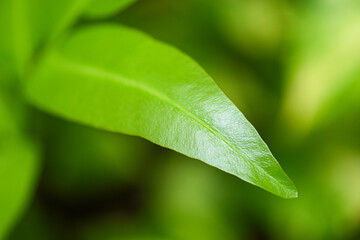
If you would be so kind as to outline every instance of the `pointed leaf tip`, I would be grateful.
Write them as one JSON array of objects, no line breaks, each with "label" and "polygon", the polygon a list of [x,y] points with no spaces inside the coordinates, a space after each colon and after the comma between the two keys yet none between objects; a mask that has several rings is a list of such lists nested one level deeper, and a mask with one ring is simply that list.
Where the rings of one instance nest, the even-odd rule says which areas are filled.
[{"label": "pointed leaf tip", "polygon": [[284,172],[253,126],[249,123],[243,115],[218,87],[212,79],[196,62],[172,47],[162,43],[138,31],[122,26],[110,24],[86,27],[71,33],[68,39],[55,45],[45,56],[35,73],[27,82],[27,95],[30,102],[42,109],[68,119],[103,129],[142,137],[162,146],[175,150],[193,158],[198,159],[284,198],[294,198],[298,195],[295,186]]}]

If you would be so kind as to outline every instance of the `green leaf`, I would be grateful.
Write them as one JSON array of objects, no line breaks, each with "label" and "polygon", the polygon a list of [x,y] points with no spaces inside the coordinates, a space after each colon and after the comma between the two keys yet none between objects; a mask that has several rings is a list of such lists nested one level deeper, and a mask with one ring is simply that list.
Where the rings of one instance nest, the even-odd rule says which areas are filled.
[{"label": "green leaf", "polygon": [[63,0],[59,1],[51,0],[7,0],[5,1],[0,1],[0,54],[6,57],[17,69],[19,73],[22,73],[29,63],[36,50],[40,48],[49,41],[54,39],[72,25],[83,12],[86,8],[91,0]]},{"label": "green leaf", "polygon": [[87,7],[92,0],[63,0],[59,1],[55,0],[27,0],[29,5],[29,14],[30,22],[32,22],[33,32],[40,38],[39,41],[42,42],[52,39],[56,38],[58,36],[73,24],[81,15]]},{"label": "green leaf", "polygon": [[4,58],[19,70],[23,68],[27,59],[29,58],[31,51],[31,39],[29,39],[29,32],[27,14],[27,0],[9,0],[5,1],[0,1],[0,55]]},{"label": "green leaf", "polygon": [[135,2],[137,0],[93,0],[86,10],[85,15],[91,18],[106,17],[110,16],[124,9]]},{"label": "green leaf", "polygon": [[0,238],[3,239],[3,238],[13,226],[16,221],[26,206],[30,199],[34,184],[34,180],[37,172],[38,160],[36,148],[31,143],[20,138],[11,138],[7,137],[6,142],[2,142],[0,146],[0,195],[2,196],[0,199],[0,210],[1,214],[0,221]]},{"label": "green leaf", "polygon": [[18,121],[15,119],[9,104],[4,99],[4,94],[0,93],[0,114],[1,118],[0,125],[0,206],[0,239],[4,239],[14,225],[30,199],[38,169],[38,157],[37,148],[22,134],[18,125]]},{"label": "green leaf", "polygon": [[162,146],[175,150],[193,158],[199,159],[211,165],[237,176],[246,181],[286,198],[297,197],[297,191],[254,128],[234,105],[221,91],[214,82],[200,66],[182,53],[139,32],[125,27],[113,25],[101,25],[83,29],[73,34],[68,40],[59,44],[47,54],[32,78],[27,81],[27,98],[35,105],[44,110],[72,120],[103,129],[142,137]]}]

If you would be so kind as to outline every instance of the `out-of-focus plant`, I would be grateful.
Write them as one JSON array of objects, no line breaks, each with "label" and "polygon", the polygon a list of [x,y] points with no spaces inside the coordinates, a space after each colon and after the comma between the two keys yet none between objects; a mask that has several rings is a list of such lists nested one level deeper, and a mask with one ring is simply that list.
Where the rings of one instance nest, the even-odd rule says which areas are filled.
[{"label": "out-of-focus plant", "polygon": [[19,119],[18,108],[17,103],[11,102],[13,101],[7,94],[0,90],[0,114],[1,118],[0,125],[0,174],[1,178],[0,185],[0,208],[1,212],[0,223],[0,237],[5,235],[24,207],[24,204],[28,199],[33,187],[35,177],[38,171],[38,150],[35,143],[29,139],[29,137],[24,134],[22,130],[23,127],[21,123],[22,119]]},{"label": "out-of-focus plant", "polygon": [[233,45],[239,52],[247,54],[254,57],[262,57],[273,54],[279,49],[285,38],[286,26],[288,15],[288,2],[281,0],[268,1],[264,0],[258,0],[254,1],[250,0],[236,1],[228,0],[224,0],[221,6],[216,8],[217,16],[218,21],[226,41]]},{"label": "out-of-focus plant", "polygon": [[[29,140],[32,120],[28,112],[30,104],[42,110],[67,119],[105,130],[140,136],[160,145],[177,151],[205,162],[284,198],[292,198],[297,196],[297,191],[294,185],[284,172],[254,128],[229,99],[225,96],[206,72],[192,60],[179,51],[136,30],[116,24],[97,23],[96,19],[108,16],[127,6],[134,1],[71,0],[59,1],[37,0],[12,0],[0,2],[0,46],[1,122],[0,129],[1,139],[0,146],[1,154],[0,171],[2,172],[0,190],[4,197],[0,202],[1,215],[0,220],[0,238],[4,235],[25,203],[39,166],[38,161],[37,147]],[[87,19],[79,24],[80,17]]]},{"label": "out-of-focus plant", "polygon": [[358,1],[336,1],[321,0],[317,1],[304,3],[302,7],[297,9],[297,15],[293,19],[293,25],[296,30],[292,32],[293,41],[291,54],[287,61],[288,69],[287,74],[288,80],[285,85],[286,93],[284,100],[283,115],[297,132],[308,134],[314,127],[318,127],[335,119],[357,106],[359,93],[359,80],[360,44],[359,14],[360,6]]}]

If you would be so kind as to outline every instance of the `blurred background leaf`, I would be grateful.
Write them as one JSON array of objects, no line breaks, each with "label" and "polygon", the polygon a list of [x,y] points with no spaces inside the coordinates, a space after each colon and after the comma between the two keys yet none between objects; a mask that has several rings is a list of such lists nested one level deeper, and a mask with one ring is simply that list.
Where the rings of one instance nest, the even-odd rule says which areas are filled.
[{"label": "blurred background leaf", "polygon": [[21,104],[18,98],[14,100],[0,88],[0,114],[1,118],[0,125],[0,196],[0,238],[4,239],[17,222],[20,216],[30,201],[36,180],[39,166],[39,157],[38,148],[28,137],[24,132],[23,120],[24,114],[22,113],[23,107],[17,105]]},{"label": "blurred background leaf", "polygon": [[116,13],[127,7],[136,1],[137,0],[92,0],[88,7],[87,7],[85,11],[85,15],[92,18],[95,17],[108,17],[115,14]]}]

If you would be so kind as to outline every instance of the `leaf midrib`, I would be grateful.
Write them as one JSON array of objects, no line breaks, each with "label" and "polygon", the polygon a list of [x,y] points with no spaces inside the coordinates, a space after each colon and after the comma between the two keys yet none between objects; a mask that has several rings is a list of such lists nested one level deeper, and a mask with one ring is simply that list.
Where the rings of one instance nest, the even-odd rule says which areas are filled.
[{"label": "leaf midrib", "polygon": [[[117,73],[112,73],[111,71],[103,70],[89,64],[86,64],[69,59],[60,55],[61,54],[56,54],[56,62],[55,66],[60,68],[60,66],[65,69],[76,72],[81,73],[85,75],[96,76],[103,78],[114,80],[125,85],[139,89],[162,100],[167,102],[180,110],[211,132],[213,135],[222,141],[233,151],[241,156],[245,160],[257,169],[264,173],[273,180],[280,185],[287,189],[289,188],[281,183],[267,172],[260,166],[257,165],[249,158],[236,147],[225,137],[220,134],[214,129],[185,108],[184,108],[179,104],[172,99],[158,91],[149,86],[145,84],[141,84],[136,81],[132,80]],[[243,179],[250,182],[250,180],[239,177]]]}]

